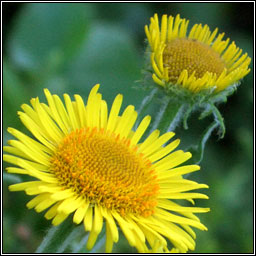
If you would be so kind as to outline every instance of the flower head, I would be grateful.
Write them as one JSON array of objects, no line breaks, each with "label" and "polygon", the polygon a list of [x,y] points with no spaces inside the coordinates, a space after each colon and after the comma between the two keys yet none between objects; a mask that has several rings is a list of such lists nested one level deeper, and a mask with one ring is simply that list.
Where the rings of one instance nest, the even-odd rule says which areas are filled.
[{"label": "flower head", "polygon": [[212,89],[216,92],[221,91],[230,86],[236,83],[250,72],[249,65],[251,60],[246,53],[242,55],[242,50],[237,47],[233,41],[230,45],[230,39],[223,40],[224,32],[217,35],[218,29],[216,28],[212,33],[207,25],[195,24],[187,34],[189,20],[181,19],[179,14],[175,17],[163,15],[160,28],[157,13],[151,19],[149,27],[145,25],[145,30],[148,41],[151,48],[151,60],[153,71],[153,80],[158,84],[165,87],[177,85],[187,89],[192,92],[196,93],[205,89]]},{"label": "flower head", "polygon": [[117,95],[109,112],[107,105],[98,91],[100,85],[95,85],[91,91],[86,106],[79,95],[75,95],[73,102],[68,95],[64,94],[65,105],[57,95],[52,95],[46,88],[45,93],[48,104],[40,103],[38,98],[31,99],[31,106],[26,104],[22,105],[23,112],[18,112],[21,121],[32,134],[32,138],[13,128],[8,128],[9,133],[18,139],[8,141],[9,146],[5,146],[4,150],[10,154],[4,155],[4,160],[16,166],[7,167],[8,172],[32,176],[36,180],[10,185],[9,190],[14,191],[23,191],[35,197],[27,203],[27,208],[34,208],[38,212],[46,210],[45,217],[52,220],[52,225],[58,225],[72,214],[74,223],[79,224],[83,222],[85,230],[90,232],[87,244],[88,249],[92,248],[105,222],[106,228],[106,252],[111,252],[113,244],[119,240],[119,227],[131,246],[136,247],[139,252],[146,252],[169,251],[167,244],[167,238],[173,245],[172,251],[183,252],[195,248],[195,234],[191,227],[206,230],[206,228],[194,214],[198,212],[208,212],[209,208],[203,208],[182,206],[172,200],[186,200],[194,203],[193,199],[198,198],[207,199],[207,195],[188,191],[209,187],[183,178],[182,175],[196,171],[201,168],[197,165],[180,165],[191,157],[191,153],[180,150],[172,152],[179,145],[179,139],[169,142],[174,135],[172,131],[159,136],[159,131],[155,130],[143,142],[141,139],[150,122],[150,116],[146,116],[141,122],[136,130],[132,130],[137,117],[137,113],[132,105],[128,106],[121,115],[119,114],[122,102],[122,95]]}]

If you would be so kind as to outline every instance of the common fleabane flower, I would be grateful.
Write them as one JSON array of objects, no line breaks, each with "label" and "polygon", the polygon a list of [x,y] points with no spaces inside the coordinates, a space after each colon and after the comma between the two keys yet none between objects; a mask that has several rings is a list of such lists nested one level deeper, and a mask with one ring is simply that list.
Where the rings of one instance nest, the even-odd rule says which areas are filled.
[{"label": "common fleabane flower", "polygon": [[[98,91],[100,85],[96,85],[90,92],[86,106],[79,95],[74,95],[74,102],[68,95],[64,94],[65,105],[57,95],[53,95],[45,88],[45,95],[49,104],[40,103],[39,98],[32,98],[31,105],[23,104],[22,111],[18,113],[22,122],[34,137],[29,136],[13,128],[8,128],[8,132],[17,139],[8,141],[9,146],[5,146],[4,150],[10,154],[4,154],[4,160],[14,165],[6,168],[9,173],[23,174],[32,176],[34,180],[8,186],[11,191],[24,191],[29,195],[35,197],[26,204],[29,209],[34,208],[38,213],[46,210],[45,219],[52,219],[52,225],[60,225],[69,215],[73,214],[73,222],[77,224],[83,223],[85,231],[89,231],[89,237],[87,243],[87,249],[92,249],[105,223],[106,229],[106,252],[112,252],[113,243],[118,242],[120,229],[131,246],[135,247],[140,252],[170,252],[186,252],[195,248],[195,234],[191,227],[195,227],[202,230],[207,229],[193,213],[208,212],[208,208],[189,207],[179,205],[177,201],[186,200],[194,203],[193,199],[201,198],[208,199],[206,195],[190,191],[202,188],[208,188],[208,186],[183,178],[184,175],[201,169],[198,165],[180,165],[191,157],[191,153],[180,150],[173,152],[179,144],[179,140],[169,141],[175,134],[171,131],[160,136],[158,129],[154,131],[143,141],[141,139],[150,123],[150,116],[146,116],[135,130],[132,129],[137,118],[137,113],[131,104],[120,114],[122,95],[117,95],[109,112],[107,105]],[[168,249],[167,240],[171,242],[174,247]]]},{"label": "common fleabane flower", "polygon": [[151,50],[151,63],[153,71],[152,79],[158,84],[166,88],[176,85],[181,88],[185,88],[194,93],[209,89],[214,92],[218,92],[222,91],[228,87],[236,84],[245,76],[250,72],[249,65],[251,60],[246,53],[242,55],[242,50],[238,48],[234,42],[230,43],[230,39],[223,40],[224,33],[218,34],[218,27],[212,33],[207,25],[195,24],[188,33],[188,26],[189,20],[181,19],[179,13],[175,18],[172,16],[163,15],[161,21],[161,25],[159,24],[158,15],[156,14],[151,19],[150,25],[145,27],[146,34]]}]

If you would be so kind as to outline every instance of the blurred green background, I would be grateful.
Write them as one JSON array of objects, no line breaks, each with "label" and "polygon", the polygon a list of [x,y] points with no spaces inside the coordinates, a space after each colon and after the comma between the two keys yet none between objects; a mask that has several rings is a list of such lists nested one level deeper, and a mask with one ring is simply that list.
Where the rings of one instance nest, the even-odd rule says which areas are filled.
[{"label": "blurred green background", "polygon": [[[141,70],[143,66],[145,44],[144,25],[149,23],[149,19],[154,13],[174,15],[179,14],[190,21],[190,27],[195,23],[208,24],[212,30],[216,27],[252,57],[253,57],[253,3],[79,3],[75,4],[69,3],[3,3],[3,140],[4,146],[11,137],[5,130],[10,126],[26,132],[18,118],[17,113],[22,103],[29,103],[30,98],[39,96],[41,101],[45,101],[42,88],[49,88],[50,92],[60,94],[67,93],[72,94],[79,93],[85,100],[92,86],[97,83],[101,84],[100,92],[110,105],[117,93],[124,94],[124,105],[133,104],[138,108],[141,101],[147,92],[134,88],[142,77]],[[228,102],[218,106],[225,119],[226,135],[221,141],[215,132],[207,143],[204,158],[201,163],[202,171],[191,174],[190,178],[209,185],[210,189],[202,192],[209,194],[210,200],[197,200],[198,205],[212,208],[210,213],[200,215],[201,220],[209,228],[208,232],[197,231],[196,250],[192,253],[253,253],[253,71],[243,81],[237,92],[229,98]],[[43,218],[43,213],[38,214],[33,210],[28,210],[25,205],[30,198],[22,192],[10,193],[7,188],[10,184],[21,181],[25,178],[3,173],[3,253],[33,253],[40,243],[51,223]],[[175,132],[186,140],[197,138],[208,120],[198,121],[198,112],[189,119],[190,132],[186,134],[180,125]],[[114,252],[135,252],[122,237],[119,243],[114,246]],[[184,141],[181,147],[187,145]]]}]

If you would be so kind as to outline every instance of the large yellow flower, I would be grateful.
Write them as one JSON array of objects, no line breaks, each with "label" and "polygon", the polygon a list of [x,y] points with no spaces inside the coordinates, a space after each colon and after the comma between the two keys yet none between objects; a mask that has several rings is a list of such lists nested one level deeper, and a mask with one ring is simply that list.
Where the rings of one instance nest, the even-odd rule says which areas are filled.
[{"label": "large yellow flower", "polygon": [[183,178],[182,175],[196,171],[201,168],[197,165],[179,166],[191,157],[191,153],[180,150],[172,152],[179,145],[179,139],[169,142],[174,135],[172,131],[159,136],[159,131],[155,130],[143,142],[141,139],[150,122],[150,116],[146,116],[135,131],[131,130],[138,116],[132,105],[128,106],[120,116],[119,112],[122,102],[122,95],[117,95],[109,112],[106,103],[98,92],[99,85],[95,85],[91,91],[86,106],[79,95],[75,95],[73,102],[68,95],[64,94],[65,106],[57,95],[52,95],[46,88],[45,93],[49,105],[39,102],[39,98],[32,98],[31,103],[32,107],[26,104],[22,105],[23,112],[18,112],[22,122],[35,138],[32,138],[13,128],[7,130],[18,140],[10,140],[4,150],[10,154],[4,155],[4,160],[16,166],[7,168],[8,172],[28,175],[33,177],[37,180],[10,185],[9,190],[14,191],[24,191],[29,195],[36,196],[26,204],[28,208],[34,208],[38,212],[46,210],[45,217],[52,220],[53,226],[62,223],[72,212],[74,223],[79,224],[83,222],[85,230],[90,232],[87,244],[88,249],[92,249],[105,221],[106,229],[106,252],[111,252],[113,243],[118,241],[120,228],[131,246],[136,247],[139,252],[150,252],[169,251],[166,238],[173,244],[172,252],[184,252],[195,249],[195,234],[191,227],[206,230],[206,228],[194,214],[198,212],[208,212],[209,208],[204,208],[181,206],[174,201],[184,199],[194,203],[193,199],[198,198],[207,199],[207,195],[188,191],[209,187]]},{"label": "large yellow flower", "polygon": [[219,92],[236,83],[250,72],[249,65],[251,60],[246,53],[241,56],[242,50],[237,47],[233,41],[230,45],[230,39],[222,40],[225,33],[217,34],[218,30],[217,27],[212,33],[207,25],[195,24],[187,35],[187,31],[189,20],[181,19],[179,14],[175,17],[163,15],[160,28],[157,13],[151,19],[149,27],[145,25],[145,30],[148,41],[151,48],[151,61],[153,69],[153,80],[158,84],[164,87],[172,85],[179,85],[193,92],[198,92],[204,89],[214,88],[215,92]]}]

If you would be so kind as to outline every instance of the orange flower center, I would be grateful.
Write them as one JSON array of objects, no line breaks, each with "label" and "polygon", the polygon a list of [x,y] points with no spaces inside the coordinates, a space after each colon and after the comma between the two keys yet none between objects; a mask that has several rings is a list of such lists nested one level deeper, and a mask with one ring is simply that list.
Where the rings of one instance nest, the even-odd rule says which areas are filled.
[{"label": "orange flower center", "polygon": [[186,69],[188,71],[188,75],[191,75],[195,70],[195,78],[201,78],[207,72],[216,73],[217,77],[221,74],[225,67],[225,65],[219,54],[216,52],[209,46],[198,41],[190,39],[178,38],[167,43],[163,53],[163,62],[165,67],[168,67],[168,74],[171,82],[176,82],[178,79],[182,71]]},{"label": "orange flower center", "polygon": [[137,152],[137,147],[131,147],[129,139],[122,139],[113,133],[108,132],[101,130],[86,128],[74,131],[67,135],[60,144],[51,160],[51,170],[59,180],[61,186],[65,188],[71,188],[80,196],[82,196],[92,204],[98,204],[110,209],[114,209],[124,216],[128,213],[132,213],[141,215],[145,217],[153,214],[157,201],[157,195],[159,190],[159,186],[157,182],[157,177],[151,163],[141,154]]}]

